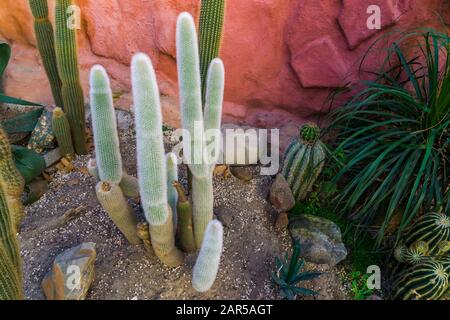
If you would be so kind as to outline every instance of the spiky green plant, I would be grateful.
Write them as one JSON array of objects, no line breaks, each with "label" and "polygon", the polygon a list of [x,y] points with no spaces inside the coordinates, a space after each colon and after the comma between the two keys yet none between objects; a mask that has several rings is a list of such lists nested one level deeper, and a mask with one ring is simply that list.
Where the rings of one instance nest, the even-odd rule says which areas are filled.
[{"label": "spiky green plant", "polygon": [[31,149],[40,154],[44,153],[44,150],[52,146],[52,144],[55,138],[54,134],[52,130],[52,114],[50,111],[44,110],[37,123],[36,126],[32,132],[27,147]]},{"label": "spiky green plant", "polygon": [[[206,228],[213,215],[213,193],[212,176],[215,163],[219,152],[212,153],[217,157],[204,158],[206,143],[204,139],[205,134],[199,134],[199,131],[219,130],[221,126],[221,115],[224,85],[224,67],[222,61],[217,58],[211,62],[208,74],[204,114],[202,108],[200,73],[200,67],[196,32],[193,17],[187,13],[181,13],[177,22],[177,61],[180,92],[180,105],[182,117],[182,124],[184,129],[183,138],[183,150],[184,156],[188,163],[189,169],[192,174],[192,196],[195,239],[198,249],[201,245]],[[220,141],[216,139],[211,144],[213,150],[218,150]]]},{"label": "spiky green plant", "polygon": [[397,209],[402,211],[401,220],[395,232],[397,242],[402,232],[414,221],[418,214],[445,202],[450,197],[445,192],[449,185],[450,109],[450,37],[432,30],[405,34],[390,47],[386,61],[376,80],[364,82],[365,88],[358,92],[344,105],[331,114],[330,132],[336,132],[335,154],[343,152],[346,160],[337,162],[338,172],[333,181],[341,185],[341,190],[337,196],[337,205],[339,212],[363,226],[362,230],[375,225],[381,220],[378,232],[377,243],[381,244]]},{"label": "spiky green plant", "polygon": [[55,38],[55,43],[58,71],[62,84],[61,90],[64,108],[70,123],[75,150],[79,154],[84,154],[87,152],[86,145],[85,120],[85,111],[83,91],[80,83],[78,62],[76,31],[75,27],[71,25],[72,17],[68,15],[68,11],[74,4],[73,0],[56,0],[55,7],[55,23],[56,27]]},{"label": "spiky green plant", "polygon": [[311,280],[321,275],[321,272],[316,272],[302,271],[306,260],[300,258],[301,256],[301,250],[299,241],[295,241],[291,258],[289,259],[288,253],[285,254],[285,259],[283,260],[277,257],[275,260],[277,271],[272,273],[272,281],[280,287],[283,297],[289,300],[294,300],[299,295],[315,295],[318,293],[309,289],[297,286],[299,282]]},{"label": "spiky green plant", "polygon": [[34,28],[37,42],[37,46],[50,84],[52,93],[55,103],[59,107],[63,108],[63,101],[61,91],[61,81],[59,77],[56,60],[53,27],[49,19],[49,16],[47,0],[29,0],[29,5],[35,20],[34,23]]},{"label": "spiky green plant", "polygon": [[199,25],[199,45],[200,65],[202,89],[202,101],[205,102],[207,85],[206,85],[209,66],[213,59],[219,57],[223,34],[224,18],[225,12],[226,0],[202,0],[201,3]]},{"label": "spiky green plant", "polygon": [[66,156],[72,158],[75,154],[73,146],[72,138],[70,130],[70,126],[67,117],[61,108],[57,107],[53,112],[52,123],[52,129],[58,143],[58,145],[61,151],[61,155]]},{"label": "spiky green plant", "polygon": [[168,203],[167,188],[167,174],[162,127],[162,118],[159,92],[155,73],[150,59],[145,54],[138,54],[133,57],[131,68],[133,95],[135,111],[137,151],[138,177],[142,205],[147,221],[150,226],[151,242],[157,256],[164,263],[170,266],[176,266],[182,263],[183,255],[175,246],[175,236],[172,212]]},{"label": "spiky green plant", "polygon": [[325,151],[322,143],[319,139],[320,131],[316,124],[309,123],[302,126],[300,129],[299,137],[293,140],[285,152],[282,174],[286,179],[292,191],[294,196],[297,201],[303,201],[312,189],[315,182],[322,170],[325,162]]},{"label": "spiky green plant", "polygon": [[18,230],[24,216],[23,207],[21,200],[21,197],[24,190],[25,182],[23,178],[17,169],[13,159],[12,151],[6,134],[0,126],[0,185],[5,195],[9,210],[13,220],[14,227]]},{"label": "spiky green plant", "polygon": [[104,68],[100,64],[91,68],[90,81],[90,99],[92,119],[92,123],[95,145],[97,169],[100,180],[118,185],[122,179],[122,158],[120,152],[120,146],[117,129],[117,125],[113,102],[112,92],[108,76]]},{"label": "spiky green plant", "polygon": [[200,292],[206,292],[211,288],[216,278],[218,272],[223,246],[223,228],[221,222],[214,220],[208,224],[200,251],[195,266],[194,264],[192,282],[194,289]]}]

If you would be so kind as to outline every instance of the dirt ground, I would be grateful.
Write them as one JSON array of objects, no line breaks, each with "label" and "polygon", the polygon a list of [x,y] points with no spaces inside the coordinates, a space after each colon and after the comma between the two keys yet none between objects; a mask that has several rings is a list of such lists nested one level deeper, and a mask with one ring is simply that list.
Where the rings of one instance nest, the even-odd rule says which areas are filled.
[{"label": "dirt ground", "polygon": [[[173,269],[163,266],[156,257],[147,255],[143,246],[130,246],[97,202],[94,189],[97,181],[84,170],[90,155],[77,158],[73,163],[76,169],[70,173],[54,172],[48,192],[37,202],[26,208],[26,217],[20,233],[21,249],[24,262],[25,290],[27,299],[45,299],[40,286],[44,276],[50,269],[56,255],[83,242],[96,242],[97,256],[95,264],[95,279],[86,299],[281,299],[279,291],[271,282],[270,276],[275,267],[274,258],[291,249],[288,231],[281,232],[274,229],[275,212],[266,200],[273,177],[257,175],[259,167],[254,167],[255,178],[248,183],[232,178],[215,177],[215,215],[226,215],[227,221],[224,231],[224,250],[217,279],[212,289],[205,294],[198,293],[191,287],[191,271],[195,261],[195,255],[188,256],[182,266]],[[348,291],[342,283],[338,274],[341,269],[308,264],[307,268],[325,272],[318,279],[305,283],[305,287],[318,291],[319,295],[309,299],[348,299]],[[130,174],[136,175],[136,159],[134,130],[131,125],[120,130],[124,164]],[[82,206],[86,207],[79,215],[63,225],[54,224],[64,212]],[[181,182],[186,185],[186,168],[182,166],[180,170]],[[131,201],[137,215],[143,220],[143,216],[139,205]]]}]

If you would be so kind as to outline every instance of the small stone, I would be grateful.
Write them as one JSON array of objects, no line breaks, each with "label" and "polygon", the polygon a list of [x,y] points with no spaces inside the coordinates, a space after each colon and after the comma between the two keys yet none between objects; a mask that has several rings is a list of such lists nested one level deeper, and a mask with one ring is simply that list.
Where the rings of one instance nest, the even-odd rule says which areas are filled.
[{"label": "small stone", "polygon": [[275,228],[279,230],[284,230],[288,227],[289,223],[289,221],[288,214],[285,212],[283,212],[279,214],[275,223]]},{"label": "small stone", "polygon": [[295,200],[289,185],[286,180],[282,174],[277,174],[276,178],[271,187],[269,195],[269,201],[278,212],[286,212],[293,208],[295,204]]},{"label": "small stone", "polygon": [[48,272],[42,282],[42,288],[45,295],[48,300],[84,300],[93,281],[94,277],[94,264],[96,256],[95,243],[88,242],[67,250],[57,256],[53,263],[52,270]]},{"label": "small stone", "polygon": [[249,181],[253,179],[253,174],[251,168],[247,166],[231,166],[230,169],[233,176],[240,180],[248,182]]},{"label": "small stone", "polygon": [[233,221],[234,217],[232,210],[229,209],[225,207],[221,207],[216,210],[217,221],[218,220],[222,223],[224,227],[228,227],[231,223]]},{"label": "small stone", "polygon": [[330,266],[334,266],[347,257],[347,251],[342,241],[341,231],[337,225],[331,221],[323,218],[307,214],[303,214],[296,218],[290,225],[291,236],[300,243],[302,255],[306,261],[318,264],[325,264]]}]

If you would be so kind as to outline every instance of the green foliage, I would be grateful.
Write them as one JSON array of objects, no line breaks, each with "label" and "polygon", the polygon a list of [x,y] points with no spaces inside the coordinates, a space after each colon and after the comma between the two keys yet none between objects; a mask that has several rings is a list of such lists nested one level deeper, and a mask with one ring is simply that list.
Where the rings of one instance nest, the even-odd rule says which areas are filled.
[{"label": "green foliage", "polygon": [[61,92],[61,81],[58,74],[54,41],[53,27],[49,19],[49,16],[47,0],[29,0],[29,5],[35,20],[34,26],[38,49],[50,84],[55,103],[59,107],[63,108],[63,102]]},{"label": "green foliage", "polygon": [[370,276],[369,274],[360,272],[361,271],[352,271],[349,276],[350,280],[351,290],[353,294],[353,299],[356,300],[365,300],[370,296],[372,295],[374,291],[373,289],[369,289],[367,285],[367,282]]},{"label": "green foliage", "polygon": [[275,260],[277,271],[272,273],[272,281],[280,287],[283,297],[289,300],[295,300],[298,295],[315,295],[318,293],[309,289],[298,286],[299,283],[303,281],[309,281],[321,275],[321,273],[319,272],[302,271],[305,264],[305,260],[300,258],[301,253],[300,242],[294,242],[293,251],[290,260],[287,252],[283,261],[278,256]]},{"label": "green foliage", "polygon": [[46,168],[46,163],[44,157],[35,152],[35,151],[22,146],[12,145],[12,149],[15,165],[22,176],[25,180],[26,184],[30,182],[35,178],[42,174]]},{"label": "green foliage", "polygon": [[39,119],[43,112],[43,108],[38,108],[40,109],[31,110],[27,112],[22,113],[12,118],[0,121],[0,123],[3,128],[8,134],[21,133],[25,133],[32,132],[36,126]]},{"label": "green foliage", "polygon": [[[402,211],[401,220],[395,234],[397,242],[402,232],[412,223],[419,213],[448,200],[449,194],[444,192],[448,189],[450,173],[449,160],[450,132],[448,128],[450,121],[450,49],[450,38],[435,31],[406,34],[390,48],[386,61],[376,80],[365,82],[365,88],[354,95],[351,100],[331,114],[330,132],[336,132],[337,138],[334,150],[336,154],[344,153],[344,161],[336,161],[337,173],[332,182],[340,185],[341,189],[336,198],[338,212],[364,227],[360,231],[377,225],[378,220],[382,222],[378,230],[377,245],[381,244],[397,209]],[[402,49],[407,43],[414,43],[413,47],[409,46],[407,50]]]}]

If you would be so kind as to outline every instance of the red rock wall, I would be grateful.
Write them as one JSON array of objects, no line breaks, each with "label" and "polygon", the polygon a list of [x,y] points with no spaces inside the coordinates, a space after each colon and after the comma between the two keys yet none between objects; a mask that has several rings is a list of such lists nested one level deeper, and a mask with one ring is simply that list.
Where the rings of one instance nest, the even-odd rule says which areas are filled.
[{"label": "red rock wall", "polygon": [[[221,54],[226,67],[225,120],[257,126],[279,127],[291,133],[295,131],[295,125],[329,109],[324,102],[332,88],[360,80],[359,63],[361,58],[377,35],[399,29],[426,26],[447,30],[439,15],[448,0],[228,0],[224,41]],[[188,11],[198,18],[199,8],[197,0],[78,0],[82,15],[82,28],[79,32],[80,65],[84,90],[88,94],[88,72],[93,63],[100,63],[106,67],[113,81],[117,107],[130,108],[130,83],[129,64],[132,54],[142,51],[150,55],[157,70],[164,105],[165,121],[176,126],[179,120],[175,50],[175,24],[177,15],[182,11]],[[52,100],[43,68],[36,50],[32,24],[33,20],[26,0],[1,0],[0,13],[0,38],[5,38],[13,44],[13,61],[8,67],[4,84],[7,93],[22,98],[50,104]],[[371,4],[380,5],[383,30],[368,30],[366,23],[368,16],[366,9]],[[375,67],[381,56],[381,52],[365,61],[368,68]],[[53,6],[54,0],[49,0],[49,5]]]}]

